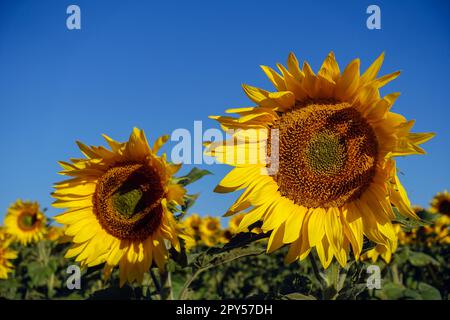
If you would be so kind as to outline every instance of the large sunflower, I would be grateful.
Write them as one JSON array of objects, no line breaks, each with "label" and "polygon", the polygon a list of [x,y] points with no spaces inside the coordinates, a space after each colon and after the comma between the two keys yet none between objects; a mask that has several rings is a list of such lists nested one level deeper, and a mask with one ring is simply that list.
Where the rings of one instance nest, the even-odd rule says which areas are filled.
[{"label": "large sunflower", "polygon": [[8,277],[8,273],[10,273],[13,271],[14,267],[10,260],[18,258],[17,257],[17,252],[10,249],[9,248],[10,241],[4,238],[2,239],[4,240],[0,239],[0,279],[7,279]]},{"label": "large sunflower", "polygon": [[128,142],[120,143],[108,137],[104,136],[111,149],[93,146],[89,147],[79,142],[78,145],[86,158],[80,159],[72,159],[72,163],[60,162],[64,170],[60,173],[72,178],[56,184],[53,196],[57,199],[53,205],[59,208],[67,208],[66,212],[56,217],[56,221],[67,226],[65,234],[73,238],[73,246],[67,251],[66,258],[74,257],[84,268],[105,263],[104,271],[107,278],[115,265],[119,265],[121,287],[125,282],[142,281],[144,273],[148,271],[153,261],[163,271],[168,254],[167,245],[169,242],[176,250],[180,250],[177,224],[169,207],[182,204],[185,191],[183,187],[173,182],[172,177],[179,169],[181,165],[173,165],[166,160],[166,155],[157,156],[157,152],[167,139],[167,136],[159,138],[151,149],[143,132],[135,127]]},{"label": "large sunflower", "polygon": [[[211,143],[206,152],[220,161],[236,167],[220,183],[214,191],[223,193],[246,189],[228,211],[227,216],[249,209],[239,226],[242,230],[259,220],[263,220],[262,231],[267,232],[272,230],[267,249],[269,253],[287,243],[290,247],[285,262],[304,259],[314,246],[324,267],[328,267],[334,256],[342,266],[346,264],[350,245],[357,260],[360,256],[364,236],[391,252],[395,249],[397,238],[391,221],[395,217],[391,202],[403,216],[416,218],[404,189],[397,176],[394,157],[426,153],[418,146],[434,136],[430,133],[410,133],[414,121],[389,111],[400,93],[391,93],[381,98],[379,89],[398,76],[397,72],[376,78],[384,57],[384,53],[360,76],[360,59],[353,60],[341,73],[332,51],[326,58],[316,75],[306,61],[301,69],[294,53],[289,55],[287,68],[278,64],[281,74],[266,66],[261,67],[278,91],[272,92],[246,85],[243,90],[257,106],[227,110],[239,116],[213,116],[221,125],[231,136],[230,141]],[[263,156],[258,155],[264,145]]]},{"label": "large sunflower", "polygon": [[5,231],[22,244],[26,245],[30,243],[40,241],[44,236],[46,232],[46,218],[43,212],[41,211],[37,202],[23,201],[19,199],[9,207],[5,219]]}]

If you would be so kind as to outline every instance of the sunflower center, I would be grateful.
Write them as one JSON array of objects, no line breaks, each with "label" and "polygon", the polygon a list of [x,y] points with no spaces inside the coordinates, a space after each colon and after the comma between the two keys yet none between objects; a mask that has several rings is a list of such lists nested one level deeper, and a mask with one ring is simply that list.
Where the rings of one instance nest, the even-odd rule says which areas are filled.
[{"label": "sunflower center", "polygon": [[305,152],[305,159],[307,164],[311,170],[320,174],[332,174],[338,172],[343,166],[345,159],[345,151],[340,141],[338,136],[333,134],[332,132],[325,131],[318,133],[312,137],[310,142],[307,146]]},{"label": "sunflower center", "polygon": [[100,223],[105,230],[112,235],[120,239],[127,240],[144,240],[149,236],[160,226],[163,210],[161,202],[164,193],[160,177],[156,170],[147,164],[120,164],[111,168],[99,179],[96,190],[94,194],[94,211]]},{"label": "sunflower center", "polygon": [[22,229],[27,230],[33,229],[38,220],[36,215],[32,213],[28,212],[25,212],[21,214],[19,218],[19,224]]},{"label": "sunflower center", "polygon": [[372,128],[356,109],[347,103],[336,103],[328,101],[316,101],[296,106],[293,110],[282,115],[272,129],[279,129],[279,171],[273,178],[277,182],[281,194],[298,204],[308,207],[338,207],[357,198],[365,191],[372,181],[377,161],[378,145],[376,137]]},{"label": "sunflower center", "polygon": [[216,228],[216,223],[214,222],[210,222],[207,224],[207,228],[211,231],[214,231]]},{"label": "sunflower center", "polygon": [[444,200],[442,201],[441,201],[438,207],[439,208],[439,212],[448,216],[450,216],[450,201],[448,200]]},{"label": "sunflower center", "polygon": [[118,214],[125,218],[129,218],[138,212],[139,212],[138,206],[142,199],[143,193],[140,189],[134,189],[125,193],[118,192],[112,196],[113,206],[116,210]]}]

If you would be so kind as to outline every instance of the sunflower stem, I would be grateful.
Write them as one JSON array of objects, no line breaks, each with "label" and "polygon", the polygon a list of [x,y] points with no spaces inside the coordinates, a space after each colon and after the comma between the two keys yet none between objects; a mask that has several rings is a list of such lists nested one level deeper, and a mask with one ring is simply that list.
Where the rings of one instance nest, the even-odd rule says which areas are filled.
[{"label": "sunflower stem", "polygon": [[186,300],[188,295],[189,290],[188,292],[190,286],[192,283],[204,269],[197,269],[193,275],[189,277],[187,281],[185,283],[181,291],[180,292],[178,299],[181,300]]},{"label": "sunflower stem", "polygon": [[171,275],[170,271],[165,270],[160,272],[161,287],[160,291],[161,299],[164,300],[174,300],[174,298],[172,288]]},{"label": "sunflower stem", "polygon": [[161,295],[161,286],[153,270],[154,269],[150,269],[150,274],[153,282],[155,286],[156,291]]},{"label": "sunflower stem", "polygon": [[395,284],[402,285],[402,282],[399,276],[398,268],[396,264],[394,264],[391,266],[392,278],[393,276],[393,281]]},{"label": "sunflower stem", "polygon": [[322,289],[325,287],[324,279],[321,276],[316,262],[314,257],[312,253],[311,252],[308,256],[309,259],[312,266],[313,272],[315,277],[319,283]]},{"label": "sunflower stem", "polygon": [[327,291],[329,294],[328,298],[334,300],[336,299],[340,290],[339,286],[340,280],[340,266],[335,262],[333,262],[330,266],[328,271],[326,275],[327,279],[328,289]]}]

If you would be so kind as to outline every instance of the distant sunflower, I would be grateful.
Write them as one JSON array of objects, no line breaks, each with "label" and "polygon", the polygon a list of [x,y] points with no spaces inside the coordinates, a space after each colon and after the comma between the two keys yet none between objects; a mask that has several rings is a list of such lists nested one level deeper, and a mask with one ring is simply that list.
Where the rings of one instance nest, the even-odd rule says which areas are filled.
[{"label": "distant sunflower", "polygon": [[411,207],[414,212],[419,216],[421,214],[425,212],[425,209],[423,207],[416,205],[414,205]]},{"label": "distant sunflower", "polygon": [[440,219],[439,217],[440,223],[450,225],[450,196],[449,191],[445,190],[442,192],[438,192],[432,200],[431,203],[430,212],[435,213],[439,213],[443,215]]},{"label": "distant sunflower", "polygon": [[224,229],[223,231],[222,229],[218,238],[218,242],[224,244],[228,243],[233,237],[233,233],[228,229]]},{"label": "distant sunflower", "polygon": [[[214,191],[223,193],[246,189],[225,215],[235,214],[249,209],[240,224],[241,231],[258,220],[263,220],[262,231],[271,231],[267,249],[269,253],[286,244],[290,246],[285,262],[304,259],[314,246],[324,267],[328,267],[334,256],[343,267],[346,263],[350,245],[357,260],[360,256],[364,235],[391,253],[396,246],[397,238],[391,222],[395,217],[391,203],[405,216],[416,218],[406,193],[396,174],[396,163],[392,157],[426,153],[418,146],[435,136],[431,133],[410,133],[414,121],[407,121],[403,116],[389,111],[400,93],[391,93],[381,98],[379,89],[398,76],[399,72],[376,78],[384,57],[384,53],[360,76],[360,59],[353,60],[341,73],[332,51],[325,60],[317,75],[306,61],[301,69],[294,54],[289,55],[286,68],[278,63],[281,74],[266,66],[261,67],[278,91],[272,92],[246,85],[243,90],[257,106],[227,110],[239,116],[214,116],[224,130],[233,130],[230,141],[210,143],[206,152],[220,161],[235,167],[220,183]],[[271,172],[274,162],[266,161],[272,157],[278,159],[278,170]],[[258,153],[266,142],[262,158]]]},{"label": "distant sunflower", "polygon": [[237,232],[239,228],[240,223],[244,217],[244,214],[237,214],[232,217],[229,222],[229,229],[232,234],[238,233]]},{"label": "distant sunflower", "polygon": [[200,226],[202,221],[200,216],[197,214],[193,214],[189,216],[183,221],[184,226],[185,226],[188,233],[194,236],[198,234]]},{"label": "distant sunflower", "polygon": [[61,240],[63,240],[62,242],[69,242],[70,238],[67,238],[64,234],[65,228],[57,226],[51,226],[49,227],[45,238],[48,240],[53,241],[61,242]]},{"label": "distant sunflower", "polygon": [[65,234],[73,238],[73,245],[66,254],[67,258],[76,257],[75,260],[88,267],[105,263],[104,272],[107,278],[115,266],[119,265],[121,287],[125,282],[142,281],[144,273],[148,271],[153,261],[163,271],[168,255],[166,241],[170,243],[176,250],[180,250],[178,226],[168,207],[182,204],[185,190],[182,186],[172,182],[172,176],[179,170],[180,166],[171,164],[166,160],[166,155],[157,156],[157,152],[167,139],[167,135],[158,139],[151,149],[143,131],[135,128],[130,137],[128,142],[120,143],[108,137],[104,136],[111,149],[93,146],[89,147],[79,142],[78,145],[86,158],[80,159],[72,159],[72,163],[60,162],[64,170],[60,173],[72,178],[56,184],[53,196],[57,199],[53,205],[59,208],[67,208],[66,212],[56,217],[56,221],[67,226]]},{"label": "distant sunflower", "polygon": [[40,241],[46,233],[46,218],[43,212],[41,211],[37,202],[23,201],[19,199],[13,204],[9,208],[5,217],[5,221],[6,233],[10,234],[13,238],[21,243],[21,244],[26,245],[30,243]]},{"label": "distant sunflower", "polygon": [[215,217],[208,217],[210,216],[203,218],[201,223],[200,226],[200,230],[201,234],[208,236],[212,236],[216,234],[220,229],[221,227],[219,218]]},{"label": "distant sunflower", "polygon": [[201,222],[201,217],[197,214],[192,214],[187,217],[182,221],[181,226],[183,230],[189,237],[183,238],[185,241],[185,248],[188,252],[192,250],[193,248],[197,246],[197,243],[200,238],[200,232],[199,230]]},{"label": "distant sunflower", "polygon": [[7,279],[8,277],[8,273],[10,273],[13,271],[14,267],[10,260],[16,259],[17,257],[17,252],[10,249],[9,250],[9,245],[10,241],[8,241],[0,240],[0,279]]},{"label": "distant sunflower", "polygon": [[214,246],[219,240],[221,229],[220,221],[219,218],[215,217],[210,217],[208,216],[203,218],[201,223],[200,226],[200,236],[205,245],[210,246]]}]

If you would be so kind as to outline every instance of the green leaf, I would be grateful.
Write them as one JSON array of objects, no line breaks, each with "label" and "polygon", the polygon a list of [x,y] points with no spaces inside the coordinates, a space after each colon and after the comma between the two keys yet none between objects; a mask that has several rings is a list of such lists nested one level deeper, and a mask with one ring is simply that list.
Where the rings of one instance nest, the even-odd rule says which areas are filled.
[{"label": "green leaf", "polygon": [[264,238],[268,238],[270,235],[270,233],[261,233],[257,234],[250,232],[243,232],[235,235],[228,243],[223,246],[223,248],[215,248],[210,250],[210,252],[217,253],[228,251],[233,249],[242,247],[247,246],[252,243],[259,240]]},{"label": "green leaf", "polygon": [[337,297],[338,300],[355,300],[359,295],[365,291],[367,287],[366,283],[361,283],[357,284],[349,284],[349,286],[342,289],[339,293]]},{"label": "green leaf", "polygon": [[390,282],[385,282],[387,283],[384,283],[381,290],[380,291],[376,291],[376,296],[382,299],[387,300],[396,300],[400,299],[404,297],[404,294],[405,288],[401,285]]},{"label": "green leaf", "polygon": [[225,251],[220,251],[208,250],[202,254],[201,253],[193,263],[193,265],[199,269],[207,269],[221,265],[243,257],[250,256],[256,256],[262,254],[267,250],[261,248],[255,247],[248,247],[246,248],[235,248]]},{"label": "green leaf", "polygon": [[171,257],[173,261],[183,268],[188,266],[188,258],[186,252],[186,251],[183,245],[181,245],[181,251],[179,252],[172,247],[170,248],[169,252]]},{"label": "green leaf", "polygon": [[402,265],[408,261],[410,253],[411,252],[407,246],[403,247],[401,247],[398,249],[393,257],[393,263],[397,264],[398,265]]},{"label": "green leaf", "polygon": [[403,297],[404,299],[413,300],[422,300],[420,293],[415,290],[409,288],[405,288],[403,293]]},{"label": "green leaf", "polygon": [[190,184],[202,178],[203,176],[212,174],[210,171],[196,168],[193,168],[187,175],[173,179],[175,183],[181,184],[181,185],[185,186]]},{"label": "green leaf", "polygon": [[410,251],[408,259],[410,263],[414,266],[419,267],[421,267],[429,265],[439,266],[439,262],[432,257],[424,253],[420,252],[416,252]]},{"label": "green leaf", "polygon": [[47,281],[47,280],[54,271],[51,266],[48,265],[44,266],[40,264],[40,263],[36,261],[33,261],[28,264],[27,269],[30,280],[32,286],[35,287],[46,285]]},{"label": "green leaf", "polygon": [[440,292],[434,287],[426,283],[421,282],[418,286],[418,291],[423,300],[442,300],[442,298]]},{"label": "green leaf", "polygon": [[421,219],[419,220],[407,218],[400,214],[400,213],[397,208],[394,207],[393,210],[396,216],[395,221],[401,224],[403,228],[407,230],[408,231],[418,228],[422,226],[427,226],[431,224],[431,222]]},{"label": "green leaf", "polygon": [[317,300],[314,296],[302,294],[303,293],[291,293],[284,295],[280,298],[283,300]]},{"label": "green leaf", "polygon": [[184,196],[184,203],[181,207],[182,215],[184,215],[190,207],[192,207],[199,196],[199,194],[194,194],[190,195],[188,194]]}]

